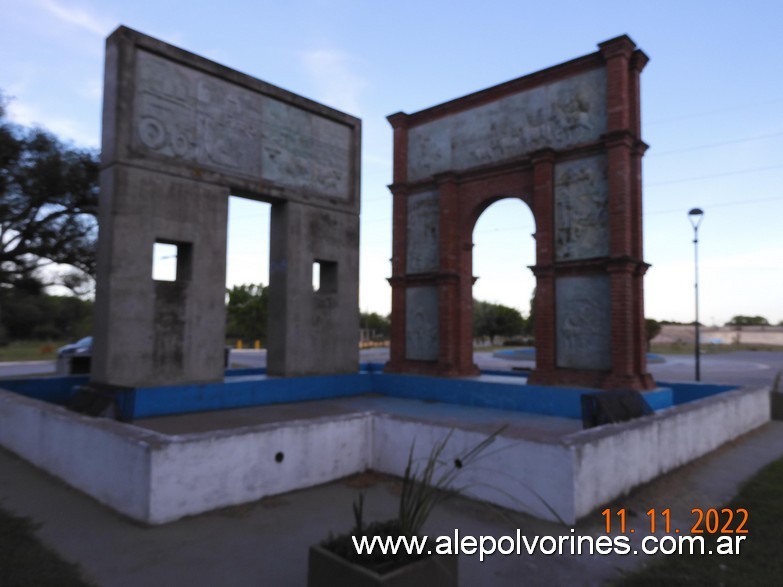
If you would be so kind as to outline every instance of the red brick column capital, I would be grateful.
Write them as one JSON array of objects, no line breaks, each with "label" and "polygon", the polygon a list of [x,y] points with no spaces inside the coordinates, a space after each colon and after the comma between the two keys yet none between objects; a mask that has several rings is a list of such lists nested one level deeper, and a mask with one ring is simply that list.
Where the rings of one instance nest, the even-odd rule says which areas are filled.
[{"label": "red brick column capital", "polygon": [[605,60],[620,58],[628,60],[634,52],[636,45],[632,39],[625,34],[598,44],[599,49]]},{"label": "red brick column capital", "polygon": [[630,61],[630,66],[637,74],[641,73],[649,61],[650,59],[642,50],[638,49],[633,52]]},{"label": "red brick column capital", "polygon": [[407,181],[408,153],[408,129],[409,115],[399,112],[386,117],[393,128],[393,179],[394,183],[403,183]]}]

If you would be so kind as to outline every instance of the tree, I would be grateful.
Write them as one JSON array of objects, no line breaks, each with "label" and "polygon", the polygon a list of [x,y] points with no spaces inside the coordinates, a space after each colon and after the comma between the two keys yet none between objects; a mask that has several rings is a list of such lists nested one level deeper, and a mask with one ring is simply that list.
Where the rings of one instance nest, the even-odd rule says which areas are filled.
[{"label": "tree", "polygon": [[726,323],[726,326],[768,326],[769,324],[768,320],[761,316],[747,316],[739,315],[733,317],[730,321]]},{"label": "tree", "polygon": [[523,334],[526,325],[525,320],[518,310],[503,305],[474,300],[473,305],[473,323],[474,337],[489,337],[493,345],[495,336],[518,336]]},{"label": "tree", "polygon": [[373,337],[386,340],[390,337],[390,321],[389,317],[385,317],[373,312],[369,313],[362,312],[360,315],[360,328],[371,331]]},{"label": "tree", "polygon": [[662,323],[655,320],[647,318],[645,321],[646,336],[648,351],[651,345],[651,341],[661,332],[662,328]]},{"label": "tree", "polygon": [[0,317],[0,333],[5,333],[5,336],[0,335],[0,342],[5,342],[4,338],[11,340],[74,340],[90,334],[92,321],[92,302],[71,296],[51,296],[44,293],[42,284],[34,278],[18,280],[13,288],[0,288],[0,305],[3,311]]},{"label": "tree", "polygon": [[[25,129],[6,120],[5,99],[0,93],[0,287],[13,286],[21,281],[36,279],[44,285],[62,284],[77,292],[95,273],[95,245],[97,234],[98,176],[99,166],[97,151],[66,146],[52,135],[41,129]],[[70,265],[70,271],[46,277],[40,269],[56,264]]]},{"label": "tree", "polygon": [[261,284],[255,285],[246,284],[246,285],[235,286],[228,290],[226,337],[250,341],[259,340],[265,343],[267,335],[268,288]]}]

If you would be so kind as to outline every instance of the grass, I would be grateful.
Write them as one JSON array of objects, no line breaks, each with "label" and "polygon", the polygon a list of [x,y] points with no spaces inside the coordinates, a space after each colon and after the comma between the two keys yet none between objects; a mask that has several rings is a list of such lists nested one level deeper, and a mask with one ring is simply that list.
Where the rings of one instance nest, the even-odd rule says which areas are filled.
[{"label": "grass", "polygon": [[[734,500],[726,506],[734,509],[742,507],[749,511],[747,540],[741,542],[740,555],[674,555],[661,557],[643,570],[626,576],[613,585],[624,587],[651,587],[664,585],[727,586],[745,586],[780,585],[783,568],[783,502],[780,498],[783,487],[783,458],[769,465],[748,481]],[[709,541],[705,533],[706,548],[710,550]]]},{"label": "grass", "polygon": [[36,525],[26,518],[18,517],[0,509],[0,584],[4,587],[90,587],[91,584],[82,579],[78,566],[64,561],[54,552],[40,543],[35,535]]},{"label": "grass", "polygon": [[[783,351],[783,346],[778,345],[756,344],[701,344],[702,354],[720,354],[741,351]],[[693,344],[687,343],[661,343],[651,345],[651,352],[657,354],[669,354],[690,355],[694,355],[694,348]]]},{"label": "grass", "polygon": [[[702,354],[720,354],[741,351],[783,351],[783,346],[779,345],[751,344],[701,344]],[[694,355],[694,350],[693,344],[681,343],[661,343],[652,345],[650,351],[655,354]],[[474,346],[474,351],[481,352],[493,352],[499,350],[511,350],[521,348],[528,348],[534,345],[526,345],[503,346],[497,345],[491,346]]]},{"label": "grass", "polygon": [[43,360],[55,360],[57,356],[57,349],[65,344],[69,341],[38,341],[28,340],[26,341],[18,341],[12,342],[5,346],[0,346],[0,362]]}]

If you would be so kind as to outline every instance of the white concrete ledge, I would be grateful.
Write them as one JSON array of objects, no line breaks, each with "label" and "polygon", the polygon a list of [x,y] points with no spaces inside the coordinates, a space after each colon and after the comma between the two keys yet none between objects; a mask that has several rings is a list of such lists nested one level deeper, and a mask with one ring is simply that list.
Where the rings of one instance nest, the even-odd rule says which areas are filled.
[{"label": "white concrete ledge", "polygon": [[[416,463],[422,463],[433,448],[452,429],[425,420],[369,411],[290,421],[215,432],[170,436],[114,421],[79,416],[62,408],[0,389],[0,444],[128,517],[149,524],[165,523],[182,517],[334,480],[369,468],[402,476],[413,441]],[[703,455],[770,420],[769,389],[731,391],[669,409],[636,421],[567,434],[557,441],[532,440],[508,436],[499,437],[472,466],[463,469],[457,483],[467,494],[508,508],[571,524],[601,505],[666,472]],[[444,466],[453,466],[453,458],[480,443],[486,435],[472,430],[454,429],[443,455]]]}]

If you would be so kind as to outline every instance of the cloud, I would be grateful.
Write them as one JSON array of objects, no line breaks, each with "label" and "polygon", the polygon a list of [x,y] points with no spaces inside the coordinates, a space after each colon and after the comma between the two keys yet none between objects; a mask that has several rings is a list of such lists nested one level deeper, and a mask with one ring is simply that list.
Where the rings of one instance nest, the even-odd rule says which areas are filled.
[{"label": "cloud", "polygon": [[40,126],[53,133],[60,139],[64,141],[72,141],[79,145],[94,148],[100,144],[100,138],[96,132],[91,133],[74,120],[67,118],[50,114],[46,115],[41,111],[14,99],[8,106],[8,115],[11,120],[18,124],[28,127]]},{"label": "cloud", "polygon": [[62,21],[80,28],[103,38],[114,28],[113,24],[90,13],[83,9],[69,7],[65,7],[60,3],[55,0],[40,0],[38,4],[53,16]]},{"label": "cloud", "polygon": [[360,114],[360,95],[367,84],[363,78],[352,70],[353,58],[348,54],[343,52],[330,50],[314,50],[302,54],[303,65],[310,76],[318,94],[318,100],[357,116]]}]

